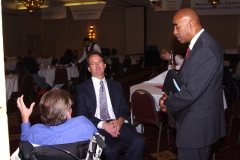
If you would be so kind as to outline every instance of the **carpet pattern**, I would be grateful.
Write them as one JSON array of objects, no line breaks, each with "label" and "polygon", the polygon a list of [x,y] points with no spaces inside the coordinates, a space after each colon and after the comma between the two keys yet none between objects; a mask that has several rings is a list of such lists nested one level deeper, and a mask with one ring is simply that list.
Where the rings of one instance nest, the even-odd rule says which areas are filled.
[{"label": "carpet pattern", "polygon": [[[167,135],[167,131],[166,129],[162,132],[160,146],[160,151],[157,155],[156,150],[157,150],[158,132],[158,127],[152,125],[148,125],[144,124],[144,131],[143,136],[146,142],[146,147],[144,153],[144,160],[177,160],[177,148],[175,144],[175,138],[176,130],[173,128],[170,129],[170,141],[168,144]],[[232,128],[230,136],[226,136],[213,145],[212,149],[211,158],[214,152],[215,154],[215,159],[220,160],[240,160],[240,145],[237,145],[238,136],[240,129],[240,119],[234,119],[233,121]],[[19,112],[16,108],[15,110],[8,114],[9,131],[10,147],[10,153],[12,154],[16,149],[18,147],[21,130],[21,117]],[[130,108],[132,103],[128,102],[130,94],[129,92],[130,86],[140,83],[149,79],[149,77],[151,74],[151,69],[144,69],[144,70],[133,73],[117,80],[122,84],[123,91],[127,102]],[[39,107],[36,105],[30,119],[31,124],[41,123]],[[226,120],[227,133],[228,131],[229,112],[228,108],[225,112]]]}]

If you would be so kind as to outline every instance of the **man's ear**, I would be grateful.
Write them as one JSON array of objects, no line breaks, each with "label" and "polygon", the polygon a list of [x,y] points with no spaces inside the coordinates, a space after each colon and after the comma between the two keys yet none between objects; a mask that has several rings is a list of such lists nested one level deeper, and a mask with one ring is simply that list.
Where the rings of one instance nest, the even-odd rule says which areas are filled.
[{"label": "man's ear", "polygon": [[70,119],[71,119],[72,115],[71,117],[72,111],[72,109],[69,109],[67,112],[67,117],[65,118]]},{"label": "man's ear", "polygon": [[90,67],[88,67],[88,71],[91,72]]},{"label": "man's ear", "polygon": [[193,29],[195,26],[195,21],[194,20],[190,20],[189,24],[191,29]]}]

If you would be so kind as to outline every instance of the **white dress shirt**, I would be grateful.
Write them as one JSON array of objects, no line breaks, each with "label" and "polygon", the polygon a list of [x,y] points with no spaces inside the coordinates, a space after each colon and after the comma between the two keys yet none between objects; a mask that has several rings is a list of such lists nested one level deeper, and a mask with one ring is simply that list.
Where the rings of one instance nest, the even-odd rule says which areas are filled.
[{"label": "white dress shirt", "polygon": [[189,45],[190,50],[192,50],[192,49],[198,38],[204,30],[203,28],[201,31],[200,31],[194,36]]},{"label": "white dress shirt", "polygon": [[[99,78],[92,77],[93,84],[95,92],[97,105],[96,108],[95,117],[99,119],[101,119],[100,116],[100,111],[99,94],[100,86],[100,81],[103,81],[103,84],[105,88],[107,98],[107,102],[109,115],[110,116],[109,119],[116,119],[112,106],[109,93],[107,83],[105,79],[105,78],[101,80],[97,79]],[[96,126],[100,129],[102,129],[102,125],[104,121],[100,121],[98,125]]]},{"label": "white dress shirt", "polygon": [[[80,60],[79,59],[78,63],[82,63],[81,62],[86,59],[87,55],[87,53],[85,49],[87,47],[84,47],[84,51],[82,56]],[[94,44],[93,50],[98,52],[101,53],[101,51],[100,47],[96,44]],[[93,44],[91,42],[88,48],[87,46],[88,51],[89,50],[91,45]]]}]

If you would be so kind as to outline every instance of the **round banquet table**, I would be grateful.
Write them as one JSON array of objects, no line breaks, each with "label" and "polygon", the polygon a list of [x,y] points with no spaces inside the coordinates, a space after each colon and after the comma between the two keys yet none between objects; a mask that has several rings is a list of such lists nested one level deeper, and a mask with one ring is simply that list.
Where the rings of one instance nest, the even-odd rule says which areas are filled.
[{"label": "round banquet table", "polygon": [[[49,70],[47,67],[43,66],[41,66],[39,72],[38,70],[38,75],[45,78],[46,83],[47,83],[52,87],[60,88],[64,84],[60,84],[56,85],[54,84],[55,74],[56,66],[51,66],[51,67]],[[78,69],[77,66],[70,66],[68,67],[64,66],[67,70],[68,76],[68,80],[71,80],[71,77],[78,77],[79,75]]]},{"label": "round banquet table", "polygon": [[12,93],[13,92],[17,92],[18,90],[18,77],[15,75],[5,75],[6,92],[6,98],[7,100],[11,98],[10,97]]}]

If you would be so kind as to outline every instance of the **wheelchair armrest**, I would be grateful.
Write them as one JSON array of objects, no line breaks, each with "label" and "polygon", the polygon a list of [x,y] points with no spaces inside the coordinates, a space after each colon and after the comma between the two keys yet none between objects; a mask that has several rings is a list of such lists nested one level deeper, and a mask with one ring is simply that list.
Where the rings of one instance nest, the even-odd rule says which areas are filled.
[{"label": "wheelchair armrest", "polygon": [[19,157],[23,160],[30,160],[31,158],[31,153],[33,149],[33,145],[27,141],[20,141],[19,146],[19,151],[20,149],[19,153]]}]

